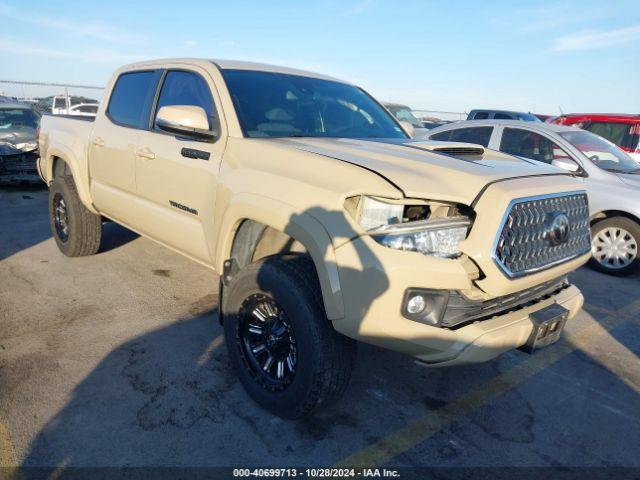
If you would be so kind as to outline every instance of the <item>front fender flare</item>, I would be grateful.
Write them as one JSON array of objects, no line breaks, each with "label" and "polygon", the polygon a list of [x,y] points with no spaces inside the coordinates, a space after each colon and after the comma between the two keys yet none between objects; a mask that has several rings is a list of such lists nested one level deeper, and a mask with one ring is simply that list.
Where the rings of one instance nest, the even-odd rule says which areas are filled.
[{"label": "front fender flare", "polygon": [[321,288],[325,310],[329,319],[336,320],[344,317],[344,307],[335,252],[329,234],[319,221],[311,215],[279,200],[249,193],[235,194],[227,207],[220,223],[218,239],[216,246],[215,267],[220,274],[223,270],[223,263],[230,255],[236,232],[242,221],[248,219],[263,223],[288,235],[301,243],[308,251],[315,265]]}]

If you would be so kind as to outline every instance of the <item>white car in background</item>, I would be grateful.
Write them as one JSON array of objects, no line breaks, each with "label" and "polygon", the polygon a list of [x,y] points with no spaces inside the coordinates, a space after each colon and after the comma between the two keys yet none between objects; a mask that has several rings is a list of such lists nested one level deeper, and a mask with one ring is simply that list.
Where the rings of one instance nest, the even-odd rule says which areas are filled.
[{"label": "white car in background", "polygon": [[91,116],[96,116],[99,103],[95,101],[81,101],[84,100],[90,100],[83,97],[78,97],[66,95],[57,95],[52,98],[50,114],[59,115]]},{"label": "white car in background", "polygon": [[69,115],[78,116],[96,117],[99,105],[98,103],[83,103],[81,104],[75,105],[69,108],[68,112]]},{"label": "white car in background", "polygon": [[594,134],[577,128],[539,122],[525,122],[513,120],[473,120],[447,125],[430,130],[427,140],[473,143],[531,160],[551,164],[573,173],[583,181],[589,197],[592,237],[592,258],[590,265],[597,270],[614,275],[627,275],[640,269],[640,255],[638,251],[640,243],[640,163],[612,143]]}]

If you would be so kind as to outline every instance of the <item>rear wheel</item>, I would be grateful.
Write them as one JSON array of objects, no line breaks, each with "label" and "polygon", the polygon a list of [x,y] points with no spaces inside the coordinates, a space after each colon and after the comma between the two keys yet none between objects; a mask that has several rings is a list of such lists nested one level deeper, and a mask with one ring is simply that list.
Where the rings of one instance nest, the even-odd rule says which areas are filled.
[{"label": "rear wheel", "polygon": [[613,275],[622,276],[628,275],[638,270],[640,266],[640,258],[638,250],[640,243],[640,226],[631,219],[624,217],[613,217],[599,222],[592,226],[592,258],[589,264],[596,270]]},{"label": "rear wheel", "polygon": [[336,333],[325,314],[315,269],[310,259],[302,255],[283,255],[266,258],[245,267],[238,272],[226,291],[223,306],[225,338],[230,360],[247,392],[262,407],[283,418],[300,418],[340,398],[348,384],[355,355],[355,341]]},{"label": "rear wheel", "polygon": [[91,212],[81,203],[72,177],[64,175],[55,178],[49,189],[49,212],[51,229],[57,245],[61,252],[67,256],[72,257],[91,255],[97,252],[100,246],[102,227],[101,217]]}]

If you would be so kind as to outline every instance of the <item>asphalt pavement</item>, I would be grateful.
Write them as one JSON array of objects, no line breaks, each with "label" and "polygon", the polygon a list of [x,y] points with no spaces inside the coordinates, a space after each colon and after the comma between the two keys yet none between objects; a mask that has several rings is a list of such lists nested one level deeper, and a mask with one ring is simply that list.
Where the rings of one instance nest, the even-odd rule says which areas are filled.
[{"label": "asphalt pavement", "polygon": [[614,278],[583,268],[570,277],[584,292],[587,304],[580,315],[569,322],[562,341],[531,356],[516,350],[484,364],[430,370],[399,354],[360,344],[355,372],[344,400],[327,410],[300,421],[284,421],[265,412],[250,400],[231,371],[217,318],[217,274],[115,224],[106,223],[101,250],[96,256],[69,260],[57,250],[48,225],[46,189],[5,188],[0,190],[0,467],[143,466],[324,466],[346,464],[400,466],[528,466],[640,467],[640,276]]}]

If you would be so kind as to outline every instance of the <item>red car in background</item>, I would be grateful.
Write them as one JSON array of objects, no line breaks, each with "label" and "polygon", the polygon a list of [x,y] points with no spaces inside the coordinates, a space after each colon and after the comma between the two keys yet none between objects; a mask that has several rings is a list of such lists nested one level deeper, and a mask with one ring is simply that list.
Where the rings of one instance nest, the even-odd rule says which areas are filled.
[{"label": "red car in background", "polygon": [[640,161],[640,147],[639,143],[640,135],[640,115],[620,114],[569,114],[559,116],[552,120],[552,123],[575,126],[589,131],[598,135],[608,140],[617,145],[635,159]]}]

